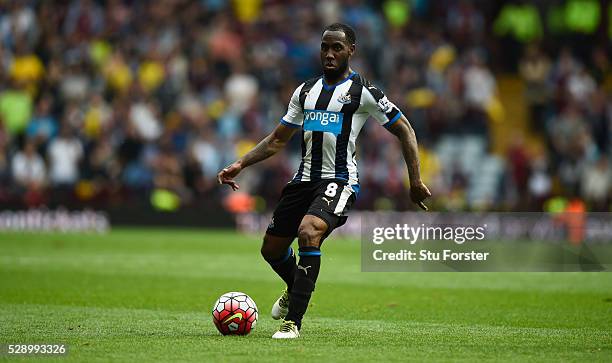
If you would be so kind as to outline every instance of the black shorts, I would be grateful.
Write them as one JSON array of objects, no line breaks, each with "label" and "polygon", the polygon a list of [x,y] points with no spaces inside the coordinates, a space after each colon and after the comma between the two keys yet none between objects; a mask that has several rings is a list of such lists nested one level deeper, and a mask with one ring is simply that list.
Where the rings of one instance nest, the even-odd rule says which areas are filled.
[{"label": "black shorts", "polygon": [[267,229],[266,234],[283,237],[297,237],[298,228],[303,218],[306,214],[317,216],[326,222],[328,229],[324,237],[328,236],[335,228],[343,225],[347,219],[347,213],[356,199],[355,191],[346,181],[335,179],[325,179],[325,180],[301,182],[291,182],[285,186],[280,197],[280,201],[273,214],[272,220]]}]

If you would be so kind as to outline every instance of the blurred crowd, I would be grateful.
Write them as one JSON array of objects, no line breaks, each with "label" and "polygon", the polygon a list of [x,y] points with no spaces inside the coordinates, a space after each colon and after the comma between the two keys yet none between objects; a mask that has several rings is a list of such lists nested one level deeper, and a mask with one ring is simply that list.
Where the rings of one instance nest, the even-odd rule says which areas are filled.
[{"label": "blurred crowd", "polygon": [[604,48],[594,48],[584,61],[576,59],[569,48],[563,48],[556,59],[552,59],[536,46],[529,46],[520,62],[520,73],[526,85],[525,96],[529,109],[529,121],[532,132],[541,137],[545,146],[531,155],[530,160],[523,160],[521,148],[518,144],[509,151],[515,180],[522,194],[528,194],[541,202],[555,194],[583,200],[593,211],[609,211],[612,200],[612,169],[610,159],[612,152],[612,104],[610,96],[610,60]]},{"label": "blurred crowd", "polygon": [[[490,154],[492,122],[504,122],[495,71],[502,70],[507,59],[502,56],[489,29],[511,27],[513,21],[500,20],[505,8],[487,1],[373,1],[359,0],[305,1],[221,0],[105,1],[83,0],[79,1],[0,1],[0,205],[12,208],[59,205],[100,208],[139,203],[167,211],[181,207],[212,208],[221,204],[233,210],[270,209],[299,164],[300,142],[295,137],[286,151],[245,172],[239,180],[243,194],[230,193],[216,184],[216,172],[246,152],[276,126],[294,89],[302,82],[321,73],[318,59],[321,28],[337,20],[351,24],[357,31],[357,51],[352,67],[379,86],[408,117],[419,136],[424,182],[431,184],[437,209],[486,208],[512,210],[540,210],[551,196],[582,197],[594,210],[609,210],[611,201],[610,130],[612,103],[604,85],[610,74],[609,53],[594,45],[592,53],[575,58],[571,49],[550,49],[550,54],[522,39],[509,40],[526,50],[512,60],[524,81],[532,131],[543,140],[541,149],[532,151],[517,136],[504,158],[496,197],[479,206],[454,202],[477,176],[446,168],[436,157],[436,144],[446,136],[481,138]],[[390,132],[369,121],[360,137],[358,155],[362,188],[356,207],[366,209],[412,209],[407,192],[406,168]]]}]

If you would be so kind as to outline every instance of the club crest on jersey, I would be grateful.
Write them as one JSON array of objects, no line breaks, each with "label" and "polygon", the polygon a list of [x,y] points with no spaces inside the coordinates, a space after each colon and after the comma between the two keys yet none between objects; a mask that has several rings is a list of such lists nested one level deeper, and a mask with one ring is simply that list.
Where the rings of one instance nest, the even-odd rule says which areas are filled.
[{"label": "club crest on jersey", "polygon": [[347,92],[345,93],[339,97],[337,101],[342,104],[350,104],[351,102],[351,97],[350,93]]},{"label": "club crest on jersey", "polygon": [[343,120],[343,114],[339,112],[316,110],[304,110],[304,130],[311,131],[317,131],[328,132],[337,135],[341,133]]}]

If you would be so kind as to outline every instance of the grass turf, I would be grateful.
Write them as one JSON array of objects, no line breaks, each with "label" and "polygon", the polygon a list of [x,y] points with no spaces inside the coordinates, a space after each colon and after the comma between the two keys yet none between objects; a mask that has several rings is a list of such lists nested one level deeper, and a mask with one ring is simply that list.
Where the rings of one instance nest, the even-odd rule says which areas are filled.
[{"label": "grass turf", "polygon": [[[218,231],[120,229],[104,235],[38,234],[0,234],[0,343],[64,343],[70,346],[68,355],[61,361],[309,361],[464,360],[610,361],[612,357],[612,274],[604,273],[360,273],[359,244],[354,241],[332,239],[326,242],[318,284],[299,341],[273,341],[270,337],[279,325],[269,317],[269,308],[283,288],[280,280],[259,256],[259,238]],[[255,300],[261,311],[257,329],[245,337],[221,337],[211,322],[210,310],[217,297],[228,291],[244,291]],[[14,358],[0,354],[0,361]]]}]

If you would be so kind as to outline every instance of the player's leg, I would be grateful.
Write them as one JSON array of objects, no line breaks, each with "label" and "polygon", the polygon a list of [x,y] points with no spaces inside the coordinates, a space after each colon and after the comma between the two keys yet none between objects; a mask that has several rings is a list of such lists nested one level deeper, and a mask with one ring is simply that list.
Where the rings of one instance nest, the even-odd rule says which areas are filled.
[{"label": "player's leg", "polygon": [[307,307],[316,283],[320,268],[321,260],[320,242],[328,229],[328,224],[322,218],[312,215],[306,215],[302,221],[298,230],[299,256],[299,262],[297,266],[294,283],[290,295],[289,311],[285,319],[294,321],[299,329],[301,326],[301,321]]},{"label": "player's leg", "polygon": [[281,339],[288,338],[298,338],[302,319],[307,307],[316,283],[320,268],[321,253],[319,248],[321,240],[328,229],[327,223],[319,217],[311,215],[305,215],[298,230],[299,254],[300,257],[295,274],[295,279],[290,294],[288,311],[278,332],[273,335],[273,338]]},{"label": "player's leg", "polygon": [[289,293],[295,280],[296,262],[296,256],[293,250],[290,246],[297,233],[299,225],[310,204],[308,189],[308,185],[298,184],[289,184],[283,189],[280,201],[274,212],[272,220],[267,229],[261,249],[261,253],[264,259],[269,263],[271,267],[283,280],[286,283],[287,287],[272,306],[271,315],[274,319],[284,318],[288,310],[289,300]]},{"label": "player's leg", "polygon": [[296,266],[296,259],[294,251],[290,246],[294,238],[292,237],[283,237],[266,234],[262,243],[261,252],[263,258],[271,267],[285,282],[289,291],[290,291],[294,281]]},{"label": "player's leg", "polygon": [[295,338],[299,336],[299,330],[310,299],[315,288],[316,281],[320,270],[321,258],[320,246],[323,239],[329,235],[333,229],[345,223],[346,219],[346,213],[350,208],[355,199],[354,191],[348,186],[340,182],[334,181],[328,182],[321,182],[315,193],[315,196],[306,216],[302,220],[298,229],[299,257],[299,262],[290,296],[289,310],[278,332],[274,334],[273,338]]},{"label": "player's leg", "polygon": [[280,200],[273,213],[273,217],[266,231],[261,249],[261,253],[264,259],[270,264],[272,268],[286,283],[290,291],[293,281],[296,263],[295,255],[290,246],[297,234],[300,223],[309,206],[309,201],[305,196],[304,190],[307,189],[304,185],[298,184],[289,184],[283,189]]},{"label": "player's leg", "polygon": [[271,267],[283,280],[286,283],[287,287],[273,305],[271,311],[271,315],[273,319],[277,320],[285,317],[288,311],[289,303],[289,293],[291,290],[295,279],[296,263],[296,257],[294,251],[290,246],[294,238],[292,237],[282,237],[266,234],[261,249],[261,254]]}]

